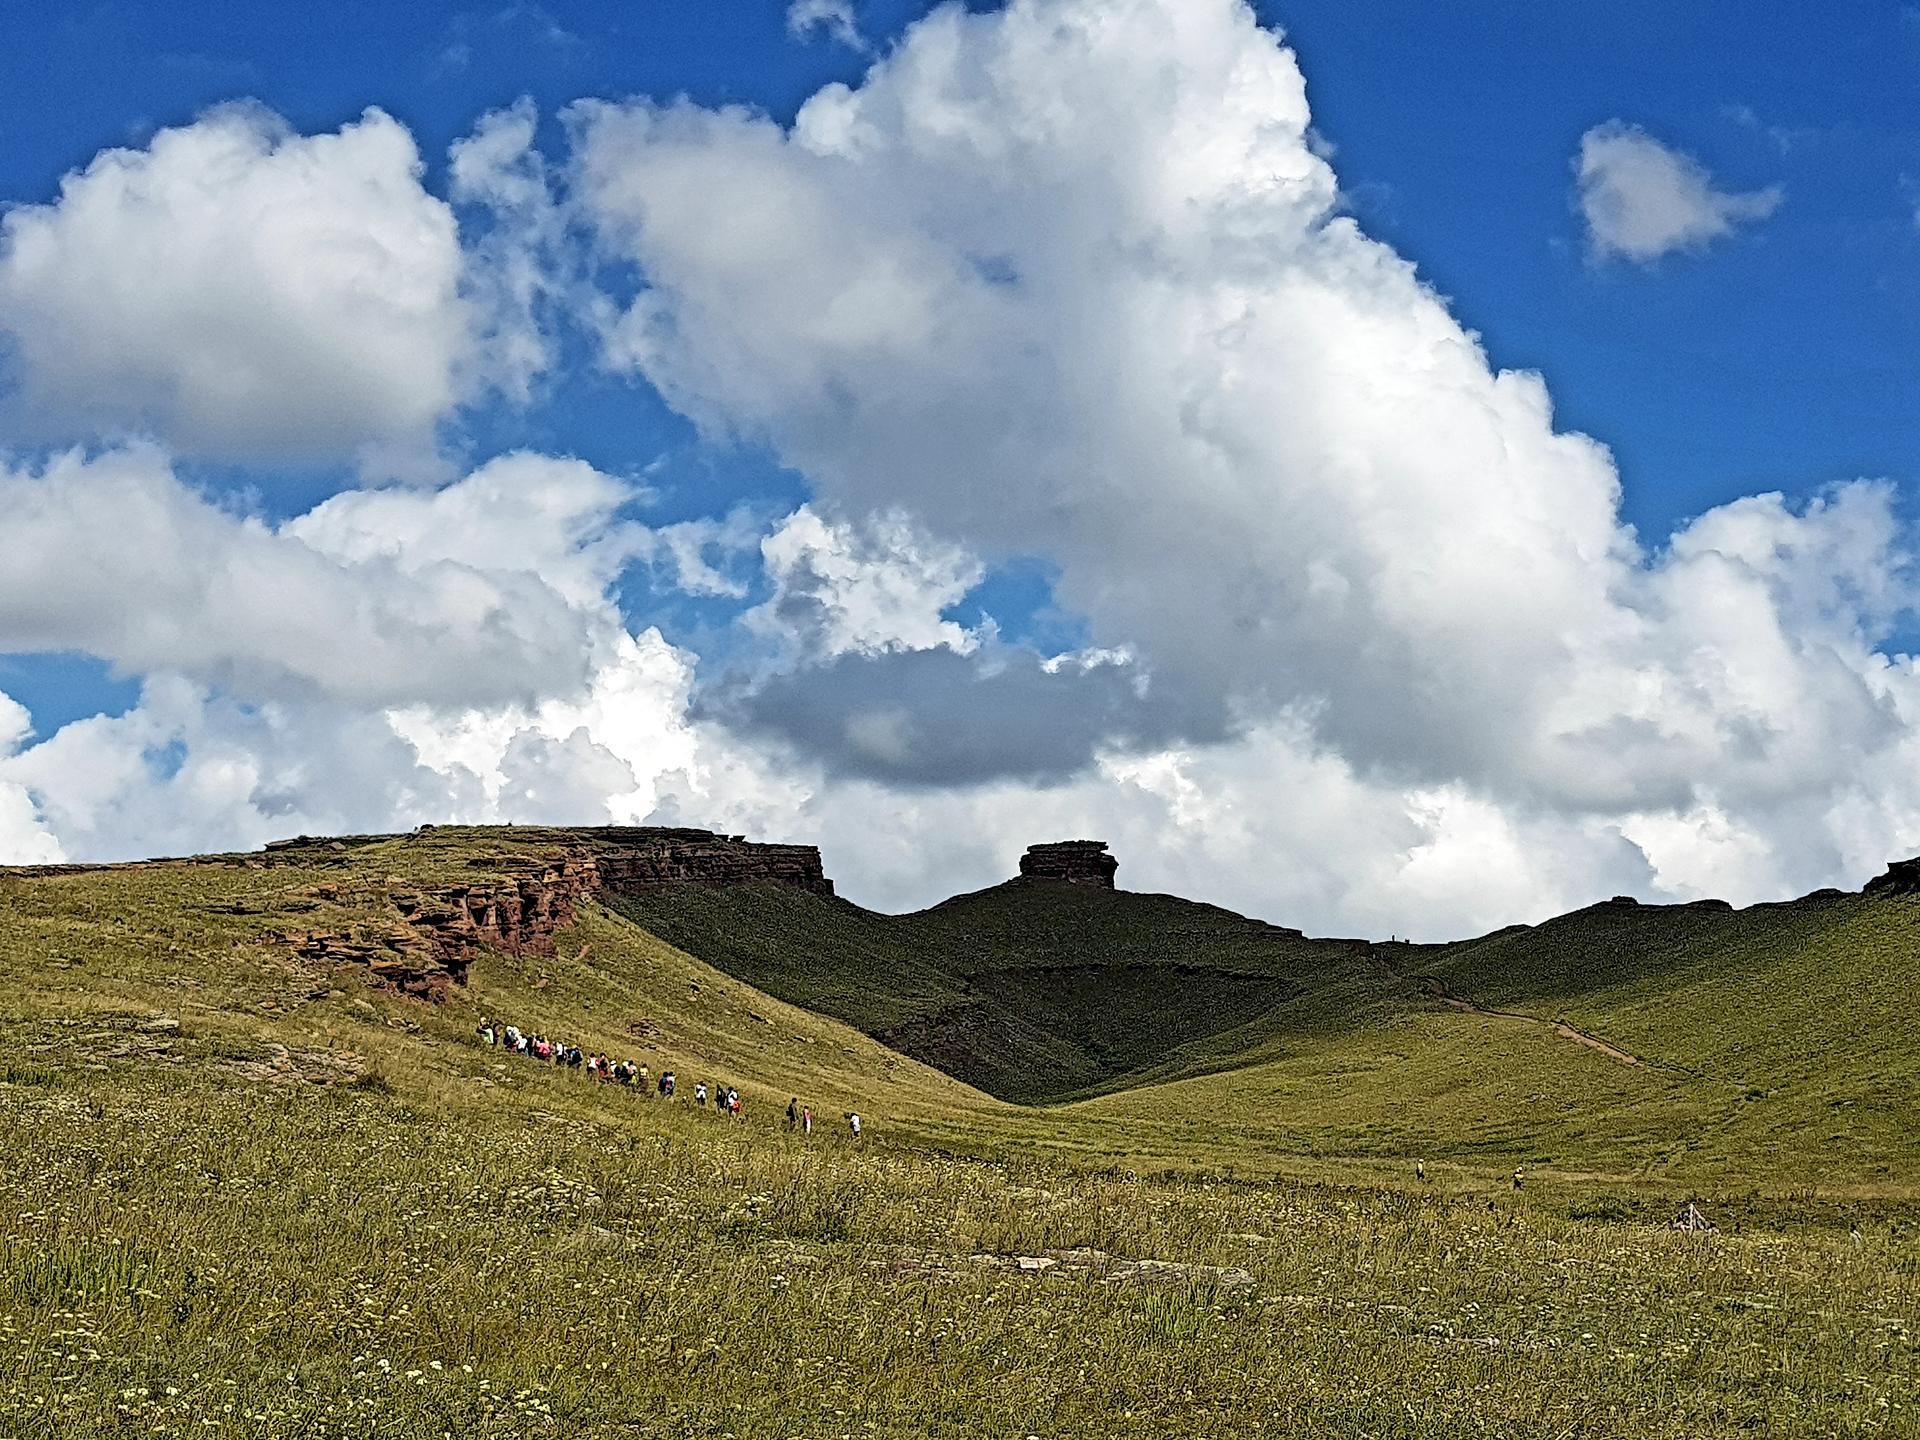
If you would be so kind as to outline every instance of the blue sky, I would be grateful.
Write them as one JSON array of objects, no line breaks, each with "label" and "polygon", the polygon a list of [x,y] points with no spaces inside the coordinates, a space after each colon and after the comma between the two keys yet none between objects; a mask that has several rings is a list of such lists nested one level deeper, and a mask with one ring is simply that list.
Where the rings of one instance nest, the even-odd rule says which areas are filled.
[{"label": "blue sky", "polygon": [[[1281,30],[1304,75],[1316,150],[1337,172],[1343,207],[1366,233],[1412,263],[1499,366],[1543,375],[1560,429],[1590,434],[1612,450],[1623,489],[1618,515],[1650,553],[1702,512],[1772,490],[1802,508],[1840,481],[1889,479],[1888,512],[1910,518],[1920,461],[1914,361],[1920,356],[1920,9],[1894,4],[1624,3],[1603,7],[1304,0],[1256,6],[1260,23]],[[535,145],[557,176],[573,161],[560,113],[581,99],[686,98],[704,114],[743,105],[787,126],[808,97],[836,80],[858,88],[871,61],[898,45],[929,7],[872,0],[850,10],[870,49],[859,53],[822,29],[796,35],[783,4],[733,0],[609,4],[6,7],[10,43],[0,61],[0,202],[49,206],[63,178],[115,145],[135,149],[231,100],[257,100],[306,137],[336,131],[377,105],[411,132],[430,197],[450,194],[449,150],[488,112],[529,98],[540,116]],[[809,500],[853,520],[877,493],[785,410],[738,396],[686,396],[672,364],[606,364],[594,325],[579,313],[544,319],[554,354],[525,405],[489,395],[442,417],[439,443],[455,469],[516,449],[580,458],[632,488],[610,515],[655,529],[728,517],[761,534]],[[1007,649],[1048,658],[1093,644],[1135,646],[1125,621],[1085,611],[1118,583],[1073,570],[1073,543],[1012,539],[903,482],[897,506],[982,558],[960,589],[930,587],[989,679]],[[1616,121],[1693,160],[1724,194],[1779,193],[1769,212],[1707,242],[1645,260],[1596,257],[1573,177],[1584,136]],[[764,620],[786,584],[748,543],[720,557],[734,594],[675,582],[661,558],[625,566],[607,591],[629,629],[652,627],[700,661],[694,688],[745,682],[782,643]],[[369,481],[353,454],[292,461],[198,453],[163,436],[177,476],[224,507],[277,526]],[[133,712],[147,671],[108,652],[0,653],[0,691],[25,707],[39,740],[88,715]],[[1376,745],[1375,714],[1325,753],[1400,787],[1444,780],[1527,815],[1541,803],[1474,769]],[[1262,675],[1174,718],[1157,713],[1126,732],[1213,744],[1229,721],[1271,703],[1339,708],[1337,696]],[[602,235],[587,284],[623,308],[652,281],[647,258],[610,255]],[[110,447],[119,436],[43,430],[17,415],[10,447],[30,466],[58,448],[48,437]],[[1903,602],[1875,611],[1874,654],[1907,648],[1910,611]],[[723,410],[739,442],[705,439],[684,411]],[[470,205],[461,212],[467,244],[488,231]],[[1274,675],[1294,676],[1295,653],[1281,650]],[[1770,874],[1828,873],[1783,861]],[[885,652],[906,641],[846,641]]]}]

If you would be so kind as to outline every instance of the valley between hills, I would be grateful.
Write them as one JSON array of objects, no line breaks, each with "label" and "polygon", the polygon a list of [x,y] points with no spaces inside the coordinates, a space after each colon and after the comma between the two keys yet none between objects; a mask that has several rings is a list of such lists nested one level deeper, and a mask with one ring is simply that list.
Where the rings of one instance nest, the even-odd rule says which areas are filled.
[{"label": "valley between hills", "polygon": [[[0,1107],[15,1160],[0,1182],[1,1435],[1230,1434],[1509,1435],[1910,1434],[1920,1396],[1920,1026],[1920,864],[1898,863],[1865,890],[1748,907],[1607,903],[1445,946],[1319,938],[1196,902],[1115,888],[1115,859],[1096,844],[1035,846],[1009,881],[906,916],[877,915],[836,896],[815,852],[686,830],[435,827],[404,835],[292,840],[249,855],[0,871]],[[484,1021],[679,1076],[674,1099],[481,1044]],[[699,1081],[741,1092],[737,1122],[690,1102]],[[1718,1231],[1682,1235],[1667,1223],[1689,1201]],[[810,1139],[783,1121],[790,1099],[820,1117]]]}]

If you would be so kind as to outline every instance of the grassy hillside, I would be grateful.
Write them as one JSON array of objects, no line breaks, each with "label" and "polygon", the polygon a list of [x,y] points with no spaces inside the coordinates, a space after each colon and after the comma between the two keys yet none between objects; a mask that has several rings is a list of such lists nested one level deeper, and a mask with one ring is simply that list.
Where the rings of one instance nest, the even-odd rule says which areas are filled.
[{"label": "grassy hillside", "polygon": [[[488,954],[442,1006],[371,990],[358,968],[309,962],[273,938],[281,929],[348,921],[388,884],[469,874],[495,840],[445,837],[431,845],[381,841],[290,866],[129,870],[0,881],[0,1104],[9,1155],[0,1183],[0,1437],[92,1440],[130,1434],[272,1437],[1193,1436],[1289,1433],[1372,1437],[1869,1435],[1910,1433],[1920,1402],[1920,1249],[1904,1203],[1767,1189],[1759,1165],[1696,1187],[1723,1233],[1683,1237],[1660,1228],[1679,1196],[1659,1180],[1548,1167],[1516,1195],[1503,1179],[1515,1144],[1564,1143],[1600,1108],[1654,1078],[1531,1023],[1446,1009],[1407,980],[1308,985],[1288,1003],[1189,1052],[1190,1077],[1047,1108],[1011,1107],[893,1052],[845,1024],[788,1005],[593,907],[543,957]],[[476,1044],[483,1013],[742,1087],[744,1123],[592,1083]],[[831,1122],[804,1144],[777,1117],[792,1092]],[[857,1104],[874,1122],[857,1146],[836,1122]],[[1852,902],[1853,924],[1880,934],[1885,917]],[[1323,1004],[1354,985],[1348,1026]],[[1429,1156],[1431,1183],[1411,1181],[1413,1153]],[[1471,1110],[1507,1134],[1455,1124]]]},{"label": "grassy hillside", "polygon": [[553,955],[489,954],[482,974],[448,1006],[426,1005],[369,988],[365,969],[304,960],[275,938],[289,927],[349,926],[377,905],[356,882],[466,878],[489,852],[385,841],[351,850],[327,863],[258,869],[193,866],[115,869],[27,879],[0,874],[0,961],[6,968],[10,1047],[6,1073],[25,1084],[58,1075],[41,1056],[62,1056],[93,1069],[109,1068],[122,1052],[227,1065],[237,1075],[290,1055],[295,1078],[370,1077],[377,1085],[396,1036],[407,1041],[395,1053],[422,1079],[453,1063],[484,1015],[683,1075],[731,1082],[764,1108],[804,1087],[828,1113],[882,1102],[899,1117],[922,1109],[941,1116],[987,1099],[937,1071],[900,1056],[852,1028],[765,996],[595,907],[568,929]]},{"label": "grassy hillside", "polygon": [[628,917],[749,982],[841,1018],[991,1093],[1020,1102],[1078,1101],[1055,1143],[1102,1158],[1176,1151],[1256,1171],[1335,1161],[1354,1167],[1404,1167],[1414,1158],[1471,1169],[1524,1166],[1644,1185],[1755,1185],[1905,1194],[1920,1190],[1920,898],[1828,895],[1735,911],[1723,905],[1644,906],[1615,902],[1453,946],[1414,946],[1311,939],[1213,908],[1165,897],[1022,879],[898,918],[789,891],[670,892],[621,906]]},{"label": "grassy hillside", "polygon": [[1360,982],[1371,991],[1413,993],[1375,961],[1364,941],[1316,940],[1214,907],[1170,897],[1020,878],[910,915],[887,916],[783,887],[669,891],[615,902],[632,921],[748,982],[809,1008],[838,1016],[900,1049],[1005,1099],[1047,1101],[1109,1085],[1189,1044],[1235,1029],[1284,1005],[1303,1016]]},{"label": "grassy hillside", "polygon": [[1754,1164],[1807,1178],[1920,1179],[1920,988],[1920,898],[1836,895],[1736,911],[1689,907],[1602,906],[1487,942],[1459,947],[1425,968],[1454,992],[1553,1019],[1605,1038],[1642,1060],[1641,1070],[1661,1074],[1670,1090],[1693,1101],[1698,1118],[1691,1130],[1666,1142],[1701,1165]]}]

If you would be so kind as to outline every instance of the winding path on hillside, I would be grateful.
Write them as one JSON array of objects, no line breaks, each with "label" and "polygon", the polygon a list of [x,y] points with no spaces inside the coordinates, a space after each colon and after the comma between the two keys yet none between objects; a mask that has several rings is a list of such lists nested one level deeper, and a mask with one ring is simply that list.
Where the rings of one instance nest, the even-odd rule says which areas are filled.
[{"label": "winding path on hillside", "polygon": [[1464,997],[1451,993],[1442,982],[1431,977],[1420,977],[1420,982],[1428,994],[1453,1009],[1467,1013],[1521,1021],[1550,1028],[1559,1036],[1585,1046],[1619,1063],[1630,1066],[1639,1066],[1643,1063],[1640,1057],[1561,1020],[1550,1020],[1524,1013],[1495,1008],[1483,1007]]}]

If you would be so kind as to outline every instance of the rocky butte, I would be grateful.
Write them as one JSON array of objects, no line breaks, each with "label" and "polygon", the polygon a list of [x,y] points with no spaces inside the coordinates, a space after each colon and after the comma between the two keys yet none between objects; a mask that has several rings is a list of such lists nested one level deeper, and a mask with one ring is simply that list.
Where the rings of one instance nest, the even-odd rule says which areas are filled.
[{"label": "rocky butte", "polygon": [[1108,851],[1107,841],[1073,840],[1031,845],[1018,863],[1022,877],[1093,885],[1113,890],[1118,861]]}]

